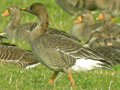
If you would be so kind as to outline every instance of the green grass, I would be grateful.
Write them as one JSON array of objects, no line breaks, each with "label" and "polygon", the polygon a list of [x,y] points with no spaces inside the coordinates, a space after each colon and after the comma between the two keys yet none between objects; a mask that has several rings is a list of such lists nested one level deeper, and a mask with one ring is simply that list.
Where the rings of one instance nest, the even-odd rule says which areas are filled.
[{"label": "green grass", "polygon": [[[49,80],[53,72],[41,64],[32,69],[21,69],[13,65],[9,65],[5,64],[7,65],[0,65],[0,90],[73,90],[73,88],[71,88],[70,83],[66,74],[62,73],[59,73],[58,75],[52,84],[53,85],[50,85],[47,83]],[[99,70],[91,71],[84,73],[77,74],[73,74],[73,78],[75,83],[78,88],[75,90],[120,90],[120,66],[118,65],[111,67],[115,70],[114,71],[110,70]],[[74,19],[78,16],[73,16],[64,11],[56,4],[55,0],[3,0],[1,1],[0,10],[1,15],[9,5],[14,4],[18,5],[21,9],[21,7],[26,7],[33,3],[38,2],[39,2],[43,3],[46,7],[48,11],[49,17],[49,26],[52,27],[56,28],[61,29],[69,33],[72,26],[73,26],[73,23]],[[24,23],[35,21],[37,22],[37,17],[25,12],[22,12],[22,17],[21,24]],[[30,51],[30,47],[28,42],[24,42],[21,40],[18,41],[6,40],[5,39],[2,41],[11,43],[16,44],[20,47],[24,49],[29,49]],[[0,16],[0,32],[3,32],[4,28],[8,22],[10,18],[10,16],[6,16],[4,17]],[[120,18],[118,17],[114,19],[116,23],[120,23]],[[97,13],[93,15],[95,17],[99,14]]]}]

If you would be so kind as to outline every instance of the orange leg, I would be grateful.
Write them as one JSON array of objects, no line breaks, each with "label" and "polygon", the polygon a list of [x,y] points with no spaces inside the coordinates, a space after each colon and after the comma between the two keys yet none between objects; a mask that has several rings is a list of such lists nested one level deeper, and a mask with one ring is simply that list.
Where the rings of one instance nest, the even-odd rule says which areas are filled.
[{"label": "orange leg", "polygon": [[51,77],[51,78],[48,83],[50,83],[51,84],[56,76],[57,76],[58,72],[54,72],[54,73]]},{"label": "orange leg", "polygon": [[69,76],[68,77],[70,81],[71,85],[73,88],[77,88],[74,83],[72,79],[72,77],[71,73],[67,75]]}]

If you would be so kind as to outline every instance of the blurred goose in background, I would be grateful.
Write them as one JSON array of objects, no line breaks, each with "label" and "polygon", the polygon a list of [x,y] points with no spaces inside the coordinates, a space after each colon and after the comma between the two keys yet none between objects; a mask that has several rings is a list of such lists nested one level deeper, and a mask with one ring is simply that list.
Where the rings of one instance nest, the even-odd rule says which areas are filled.
[{"label": "blurred goose in background", "polygon": [[120,37],[120,25],[116,25],[118,26],[115,26],[110,29],[109,28],[109,32],[111,36],[111,38],[116,38]]},{"label": "blurred goose in background", "polygon": [[52,83],[54,79],[59,72],[63,72],[67,74],[70,81],[72,87],[76,88],[76,87],[73,81],[71,73],[79,73],[84,72],[95,69],[102,68],[111,69],[107,66],[109,66],[109,64],[113,64],[112,60],[111,60],[96,52],[90,49],[86,48],[83,47],[83,46],[69,38],[62,35],[45,34],[49,24],[49,20],[47,11],[44,5],[40,3],[35,3],[26,8],[22,8],[21,10],[31,13],[37,16],[38,18],[38,23],[36,27],[36,28],[33,29],[29,36],[29,41],[32,51],[34,55],[37,59],[39,61],[48,68],[54,71],[54,73],[48,83]]},{"label": "blurred goose in background", "polygon": [[111,45],[113,46],[108,46],[110,47],[117,50],[120,50],[120,47],[118,46],[117,46]]},{"label": "blurred goose in background", "polygon": [[85,28],[86,27],[90,25],[94,24],[94,19],[90,11],[86,10],[84,10],[81,14],[74,22],[75,24],[73,26],[70,31],[70,34],[80,39],[84,38],[82,37],[82,33]]},{"label": "blurred goose in background", "polygon": [[[56,0],[56,2],[63,10],[67,11],[68,13],[70,13],[70,14],[81,13],[79,12],[79,9],[82,9],[83,6],[84,6],[84,1],[83,0]],[[78,6],[78,7],[77,6]],[[76,8],[77,7],[77,8]]]},{"label": "blurred goose in background", "polygon": [[[116,25],[111,22],[114,22],[110,20],[112,20],[112,16],[111,15],[107,10],[103,10],[96,19],[97,20],[102,20],[104,21],[100,23],[102,24],[96,29],[92,32],[92,34],[86,44],[87,45],[83,45],[86,47],[86,46],[91,48],[95,48],[99,46],[100,44],[100,46],[103,45],[104,45],[104,40],[108,38],[111,38],[111,34],[109,33],[109,29],[110,29]],[[102,40],[102,44],[101,42]]]},{"label": "blurred goose in background", "polygon": [[[27,40],[28,42],[28,38],[29,34],[33,29],[34,28],[36,27],[37,23],[35,22],[31,22],[23,24],[20,25],[21,15],[21,13],[19,7],[15,5],[10,5],[7,9],[2,15],[2,16],[11,15],[12,16],[10,20],[6,26],[4,32],[8,34],[4,36],[9,39]],[[67,37],[72,38],[77,41],[80,42],[80,40],[76,38],[75,37],[70,35],[64,31],[49,27],[48,30],[48,32],[47,33],[65,35]]]},{"label": "blurred goose in background", "polygon": [[21,68],[30,68],[34,67],[39,64],[41,63],[37,61],[36,58],[35,58],[30,50],[25,50],[18,47],[14,44],[6,43],[7,42],[2,42],[2,39],[6,38],[0,34],[0,65],[7,64],[11,64],[9,65],[13,64]]},{"label": "blurred goose in background", "polygon": [[89,39],[91,34],[93,33],[91,32],[100,26],[100,23],[98,23],[94,24],[94,18],[92,14],[89,10],[84,10],[80,15],[74,22],[75,24],[73,26],[70,31],[70,34],[80,39],[81,39],[85,40],[83,39],[88,40]]},{"label": "blurred goose in background", "polygon": [[6,45],[8,46],[0,46],[0,65],[7,64],[11,65],[15,65],[21,68],[30,68],[34,67],[39,64],[41,63],[39,62],[38,61],[33,55],[31,51],[22,49],[18,47],[13,46],[9,45],[11,46]]},{"label": "blurred goose in background", "polygon": [[5,33],[7,33],[5,36],[6,38],[11,39],[19,39],[28,40],[28,36],[30,32],[37,24],[37,23],[30,22],[30,23],[20,25],[21,17],[21,12],[18,6],[14,5],[10,5],[5,11],[5,12],[0,15],[2,16],[11,15],[11,17],[9,21],[4,30]]},{"label": "blurred goose in background", "polygon": [[88,40],[84,46],[84,47],[88,47],[93,49],[94,48],[101,46],[103,46],[107,44],[105,41],[106,39],[110,39],[110,34],[105,30],[103,31],[97,31],[92,34],[89,40]]},{"label": "blurred goose in background", "polygon": [[115,38],[106,39],[105,42],[106,42],[108,46],[116,46],[120,47],[120,35]]},{"label": "blurred goose in background", "polygon": [[109,12],[113,15],[111,16],[120,16],[120,0],[56,0],[56,3],[64,10],[71,14],[73,14],[77,15],[75,14],[79,15],[81,13],[79,12],[87,9],[88,10],[96,10],[97,9],[106,10],[111,11]]},{"label": "blurred goose in background", "polygon": [[95,31],[102,31],[106,30],[107,31],[113,27],[114,26],[115,26],[113,23],[114,18],[113,20],[112,16],[109,11],[105,10],[103,10],[96,19],[97,20],[103,20],[101,26],[96,29]]},{"label": "blurred goose in background", "polygon": [[80,11],[83,10],[93,10],[97,8],[95,4],[94,0],[56,0],[56,3],[64,10],[71,14],[80,14]]},{"label": "blurred goose in background", "polygon": [[94,0],[97,7],[101,9],[109,9],[113,8],[113,4],[115,0]]},{"label": "blurred goose in background", "polygon": [[112,15],[113,16],[119,16],[120,14],[120,0],[94,0],[95,4],[98,8],[103,9],[110,11],[110,12]]},{"label": "blurred goose in background", "polygon": [[94,1],[95,0],[83,0],[85,3],[84,9],[90,10],[94,10],[98,8],[97,7]]},{"label": "blurred goose in background", "polygon": [[[95,37],[97,38],[93,37],[95,38],[90,39],[84,46],[84,47],[88,47],[89,48],[94,49],[98,47],[105,46],[113,46],[120,47],[120,43],[117,39],[117,38],[112,39],[114,38],[99,38]],[[91,40],[93,39],[93,41]]]}]

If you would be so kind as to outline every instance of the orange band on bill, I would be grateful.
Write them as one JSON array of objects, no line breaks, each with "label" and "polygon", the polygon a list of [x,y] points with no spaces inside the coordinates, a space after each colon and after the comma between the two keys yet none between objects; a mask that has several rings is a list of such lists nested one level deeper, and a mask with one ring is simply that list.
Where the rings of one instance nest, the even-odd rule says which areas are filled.
[{"label": "orange band on bill", "polygon": [[82,17],[80,16],[73,22],[76,23],[82,22]]},{"label": "orange band on bill", "polygon": [[10,15],[9,14],[8,9],[4,11],[1,15],[2,16]]},{"label": "orange band on bill", "polygon": [[27,8],[21,8],[21,11],[23,11]]},{"label": "orange band on bill", "polygon": [[95,19],[98,20],[103,20],[103,14],[99,14],[99,16]]}]

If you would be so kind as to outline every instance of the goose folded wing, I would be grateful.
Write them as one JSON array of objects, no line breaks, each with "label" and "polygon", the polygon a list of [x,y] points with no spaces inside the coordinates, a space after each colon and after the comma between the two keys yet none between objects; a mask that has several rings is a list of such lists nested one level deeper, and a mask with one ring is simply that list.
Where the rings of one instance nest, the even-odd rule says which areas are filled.
[{"label": "goose folded wing", "polygon": [[109,61],[107,62],[111,61],[106,57],[105,57],[99,53],[95,51],[88,48],[83,47],[83,46],[76,42],[66,37],[61,37],[61,35],[56,35],[51,39],[49,39],[49,42],[54,49],[55,47],[55,49],[63,54],[65,54],[72,57],[73,59],[74,57],[74,61],[76,59],[83,58],[88,59],[99,60],[104,62]]}]

